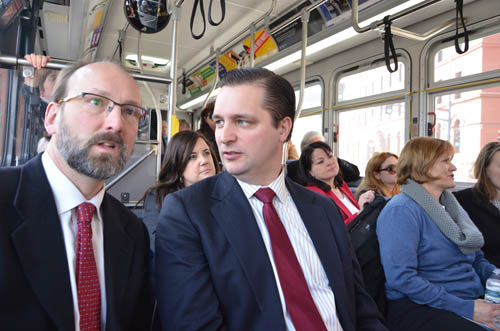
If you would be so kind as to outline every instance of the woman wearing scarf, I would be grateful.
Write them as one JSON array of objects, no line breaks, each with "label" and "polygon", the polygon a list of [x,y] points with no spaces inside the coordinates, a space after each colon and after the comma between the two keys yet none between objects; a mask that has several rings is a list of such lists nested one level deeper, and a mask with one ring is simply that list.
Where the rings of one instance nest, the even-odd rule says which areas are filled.
[{"label": "woman wearing scarf", "polygon": [[449,142],[427,137],[419,137],[409,141],[401,153],[397,168],[398,183],[402,193],[392,198],[380,214],[377,224],[377,234],[380,246],[381,259],[386,277],[386,293],[388,301],[387,321],[391,330],[462,330],[485,330],[477,322],[499,331],[494,325],[496,317],[500,317],[500,305],[489,304],[482,300],[485,290],[485,284],[495,267],[486,260],[481,250],[484,242],[483,236],[451,193],[447,190],[455,187],[453,174],[456,168],[451,162],[455,151]]}]

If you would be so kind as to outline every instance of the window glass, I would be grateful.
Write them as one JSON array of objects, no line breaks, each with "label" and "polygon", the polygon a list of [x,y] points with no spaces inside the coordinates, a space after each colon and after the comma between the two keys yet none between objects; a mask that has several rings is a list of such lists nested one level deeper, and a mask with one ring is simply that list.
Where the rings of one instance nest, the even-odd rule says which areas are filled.
[{"label": "window glass", "polygon": [[291,141],[295,146],[300,157],[300,144],[305,133],[312,131],[316,131],[321,133],[323,132],[322,125],[322,113],[312,115],[300,117],[294,124],[294,126]]},{"label": "window glass", "polygon": [[454,157],[453,162],[457,168],[455,175],[455,180],[461,182],[474,182],[472,168],[476,158],[480,150],[486,143],[494,141],[500,141],[500,113],[498,110],[498,105],[500,101],[500,86],[468,91],[454,91],[449,94],[434,97],[434,108],[436,115],[436,123],[434,129],[434,137],[449,141],[454,147],[456,153]]},{"label": "window glass", "polygon": [[338,102],[351,100],[404,89],[405,87],[405,67],[402,62],[398,62],[398,71],[391,73],[388,71],[385,65],[375,68],[353,74],[341,77],[338,83],[338,93],[337,98]]},{"label": "window glass", "polygon": [[[305,87],[304,92],[304,98],[302,106],[302,111],[309,109],[318,108],[322,107],[322,84],[315,84],[310,86]],[[295,89],[296,104],[296,108],[299,101],[300,93],[300,89]]]},{"label": "window glass", "polygon": [[361,176],[364,176],[365,167],[374,152],[391,152],[398,155],[404,145],[405,113],[405,102],[381,105],[348,111],[339,112],[339,157],[357,165],[360,171]]},{"label": "window glass", "polygon": [[4,164],[3,163],[3,155],[5,139],[6,129],[7,102],[8,84],[8,69],[0,69],[0,165]]},{"label": "window glass", "polygon": [[[434,82],[448,80],[494,70],[500,69],[500,62],[498,59],[498,45],[500,42],[500,33],[469,41],[469,50],[464,54],[458,54],[455,49],[455,45],[439,50],[434,57]],[[462,50],[465,46],[461,45]]]}]

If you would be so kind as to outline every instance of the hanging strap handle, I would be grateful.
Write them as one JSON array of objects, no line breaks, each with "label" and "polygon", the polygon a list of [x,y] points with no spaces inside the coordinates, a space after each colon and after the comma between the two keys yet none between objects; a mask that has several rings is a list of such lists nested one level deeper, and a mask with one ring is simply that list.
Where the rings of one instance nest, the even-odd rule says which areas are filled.
[{"label": "hanging strap handle", "polygon": [[[469,34],[467,29],[465,23],[463,15],[463,0],[455,0],[456,4],[456,24],[455,45],[455,49],[458,54],[462,54],[468,51],[469,47]],[[459,40],[459,15],[464,32],[463,31],[464,38],[464,47],[463,51],[460,47]]]},{"label": "hanging strap handle", "polygon": [[[391,30],[391,21],[389,20],[389,16],[385,16],[383,20],[384,24],[384,33],[383,37],[384,45],[384,54],[386,66],[390,73],[396,72],[398,69],[398,62],[396,53],[393,41],[393,36]],[[394,68],[392,68],[390,62],[392,57],[394,64]]]},{"label": "hanging strap handle", "polygon": [[225,17],[225,0],[220,0],[221,11],[222,13],[221,18],[219,22],[214,22],[212,19],[212,6],[213,0],[210,0],[209,4],[208,15],[208,19],[209,23],[213,26],[217,26],[221,23],[222,23]]},{"label": "hanging strap handle", "polygon": [[[194,3],[191,16],[190,22],[190,26],[192,37],[197,40],[203,37],[204,34],[206,30],[206,22],[205,15],[204,11],[203,0],[195,0]],[[199,34],[195,34],[193,30],[194,19],[195,19],[196,14],[196,10],[198,6],[199,5],[200,10],[202,18],[203,25],[203,29],[201,33]]]}]

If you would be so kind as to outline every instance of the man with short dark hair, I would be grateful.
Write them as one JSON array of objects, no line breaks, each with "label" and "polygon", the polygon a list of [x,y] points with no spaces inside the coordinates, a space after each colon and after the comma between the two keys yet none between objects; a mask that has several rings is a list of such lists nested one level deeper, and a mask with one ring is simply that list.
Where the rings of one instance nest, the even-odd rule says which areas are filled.
[{"label": "man with short dark hair", "polygon": [[151,322],[152,310],[148,265],[149,239],[144,225],[123,205],[105,192],[105,180],[123,169],[133,150],[139,120],[146,112],[141,106],[141,96],[135,81],[120,67],[111,63],[79,64],[64,70],[60,74],[45,115],[45,128],[52,137],[45,152],[20,167],[0,169],[0,212],[2,220],[0,228],[0,326],[6,330],[147,330]]},{"label": "man with short dark hair", "polygon": [[364,289],[359,267],[352,249],[339,211],[331,200],[304,188],[285,178],[281,163],[283,144],[290,139],[295,109],[295,98],[292,86],[284,78],[264,69],[252,68],[230,71],[222,80],[213,115],[216,126],[215,134],[221,157],[226,171],[167,196],[164,202],[157,231],[155,262],[158,307],[163,327],[174,330],[385,330],[375,305]]}]

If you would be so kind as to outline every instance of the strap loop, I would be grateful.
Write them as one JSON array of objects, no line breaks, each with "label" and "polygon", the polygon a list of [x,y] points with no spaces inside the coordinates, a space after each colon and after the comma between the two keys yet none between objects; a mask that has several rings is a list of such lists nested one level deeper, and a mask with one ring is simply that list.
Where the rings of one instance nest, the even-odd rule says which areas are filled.
[{"label": "strap loop", "polygon": [[[398,69],[398,62],[396,53],[392,37],[393,37],[391,30],[391,21],[389,20],[389,16],[385,16],[383,20],[384,24],[384,32],[383,36],[384,46],[384,52],[386,67],[390,73],[396,72]],[[392,68],[390,63],[391,57],[394,63],[394,68]]]},{"label": "strap loop", "polygon": [[[467,29],[465,23],[463,15],[463,0],[455,0],[456,4],[456,23],[455,44],[455,49],[458,54],[462,54],[468,51],[469,47],[469,34]],[[459,40],[459,15],[464,32],[463,31],[464,40],[464,47],[463,51],[460,47]]]},{"label": "strap loop", "polygon": [[221,18],[219,22],[214,22],[212,18],[212,4],[213,0],[210,0],[209,4],[208,15],[208,19],[209,23],[213,26],[218,26],[224,20],[225,16],[225,0],[220,0],[221,12]]},{"label": "strap loop", "polygon": [[[203,0],[194,0],[194,3],[191,16],[190,22],[190,26],[192,37],[197,40],[201,38],[204,34],[206,30],[206,25],[205,14],[203,4]],[[198,6],[199,5],[200,10],[202,18],[203,25],[203,29],[201,33],[199,34],[195,34],[193,30],[193,25],[196,14],[196,10]]]}]

